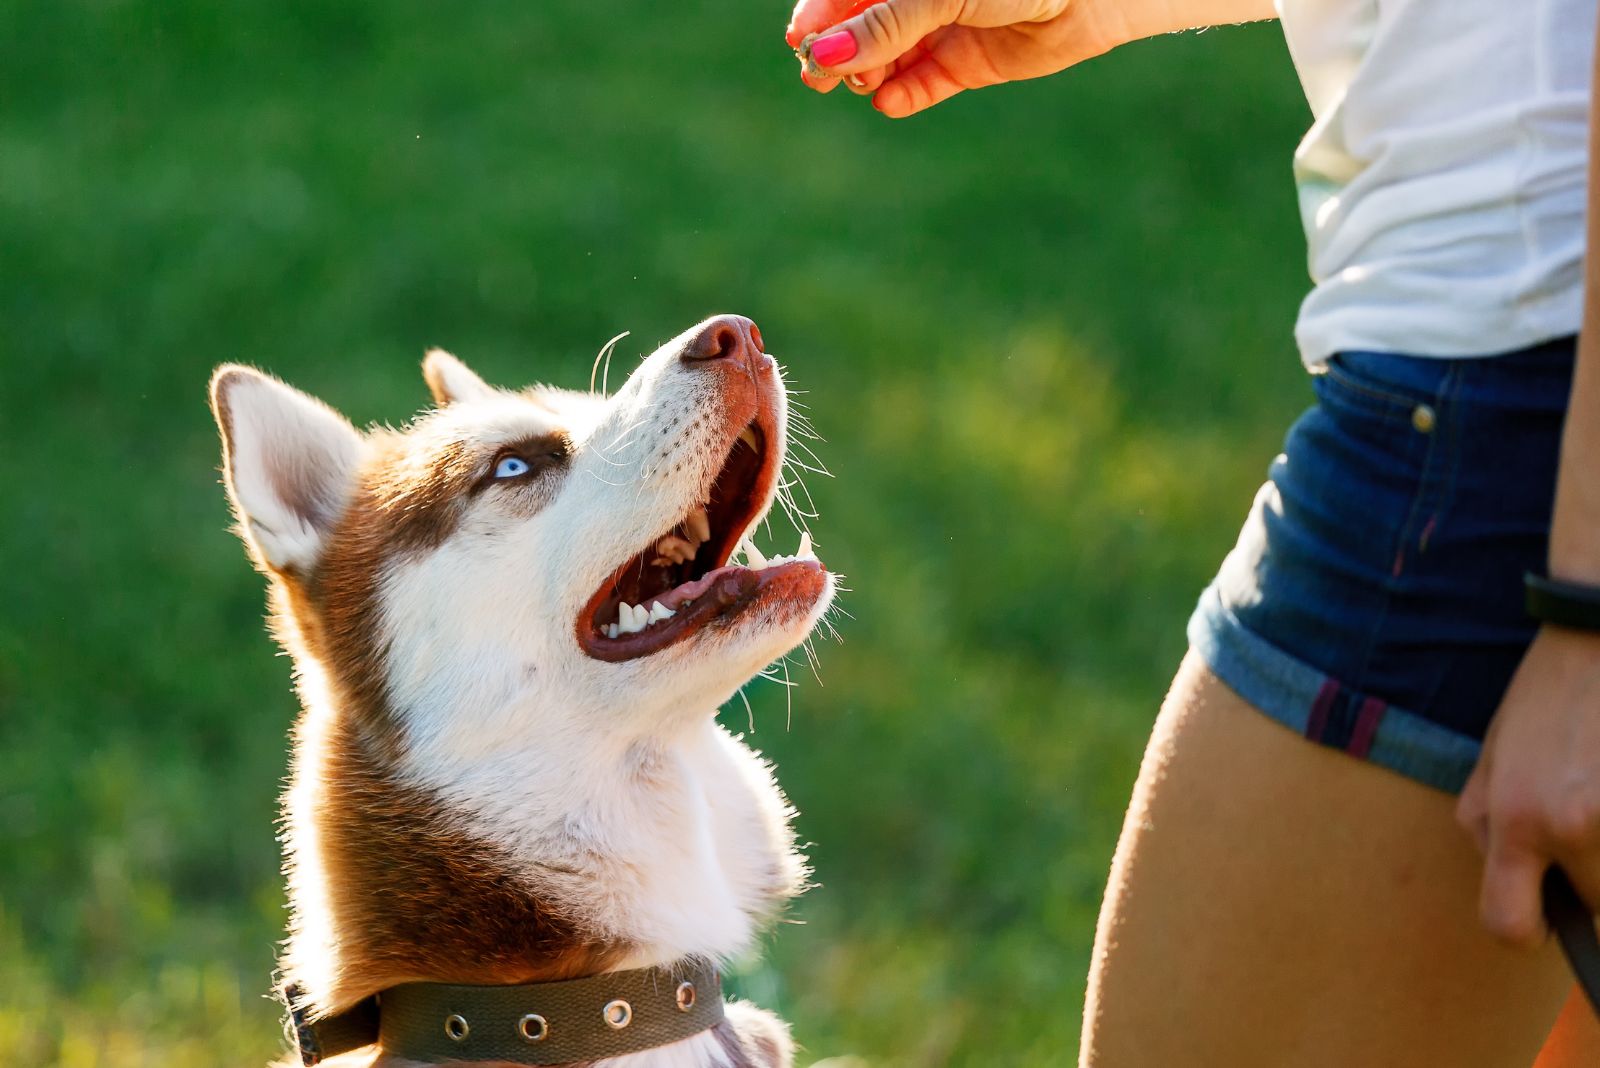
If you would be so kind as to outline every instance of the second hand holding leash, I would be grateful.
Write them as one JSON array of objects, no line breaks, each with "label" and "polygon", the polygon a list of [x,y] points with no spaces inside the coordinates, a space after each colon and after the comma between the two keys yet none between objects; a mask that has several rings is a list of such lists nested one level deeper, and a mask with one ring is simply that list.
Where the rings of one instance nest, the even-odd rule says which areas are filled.
[{"label": "second hand holding leash", "polygon": [[[1600,938],[1596,931],[1594,914],[1579,896],[1566,872],[1557,864],[1546,870],[1542,885],[1542,904],[1547,923],[1557,936],[1570,966],[1594,1009],[1600,1016]],[[1600,588],[1565,582],[1529,572],[1525,577],[1525,602],[1528,613],[1540,622],[1582,630],[1600,631]]]}]

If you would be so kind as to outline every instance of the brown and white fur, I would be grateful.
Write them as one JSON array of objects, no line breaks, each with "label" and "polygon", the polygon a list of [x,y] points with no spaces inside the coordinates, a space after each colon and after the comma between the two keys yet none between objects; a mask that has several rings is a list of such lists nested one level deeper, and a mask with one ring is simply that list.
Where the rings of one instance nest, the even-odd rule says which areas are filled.
[{"label": "brown and white fur", "polygon": [[[230,364],[213,375],[210,400],[222,435],[225,480],[243,541],[269,582],[275,635],[293,658],[303,712],[295,729],[283,828],[292,923],[281,967],[314,1017],[339,1012],[380,989],[411,980],[505,984],[569,978],[696,957],[723,960],[741,954],[807,878],[788,823],[792,813],[765,762],[713,719],[743,683],[804,640],[832,600],[835,579],[808,553],[753,568],[725,566],[774,502],[786,444],[788,409],[780,373],[750,321],[725,315],[696,326],[651,354],[614,396],[537,387],[514,393],[490,387],[453,356],[431,352],[423,369],[437,405],[403,429],[358,431],[332,408],[258,371]],[[603,1062],[616,1068],[782,1068],[792,1061],[787,1027],[762,1009],[734,1002],[720,1027],[680,1043]],[[677,613],[630,634],[619,602],[630,594],[677,602]],[[402,1062],[369,1048],[347,1062],[393,1068]]]}]

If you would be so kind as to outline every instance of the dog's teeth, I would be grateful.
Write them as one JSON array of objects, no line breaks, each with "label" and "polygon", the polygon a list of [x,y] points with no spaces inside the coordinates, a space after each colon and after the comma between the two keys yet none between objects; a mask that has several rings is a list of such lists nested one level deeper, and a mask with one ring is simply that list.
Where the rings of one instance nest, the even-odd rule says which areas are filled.
[{"label": "dog's teeth", "polygon": [[672,610],[666,608],[658,601],[652,603],[647,620],[647,624],[653,624],[662,620],[673,617],[676,613]]},{"label": "dog's teeth", "polygon": [[738,439],[746,444],[753,450],[759,450],[758,440],[753,428],[747,425],[741,432]]},{"label": "dog's teeth", "polygon": [[685,522],[685,527],[697,543],[703,543],[710,539],[711,533],[708,515],[704,508],[697,508],[690,512]]},{"label": "dog's teeth", "polygon": [[696,547],[684,539],[673,535],[667,535],[660,540],[656,547],[658,551],[662,556],[680,563],[687,561],[695,555]]},{"label": "dog's teeth", "polygon": [[651,562],[651,566],[658,566],[665,567],[672,566],[677,562],[662,556],[656,556]]},{"label": "dog's teeth", "polygon": [[636,633],[644,628],[647,611],[641,606],[633,606],[625,602],[619,605],[619,621],[616,625],[619,633],[624,634]]},{"label": "dog's teeth", "polygon": [[752,569],[761,569],[766,567],[768,562],[759,549],[751,541],[745,540],[744,545],[745,555]]},{"label": "dog's teeth", "polygon": [[795,555],[795,559],[813,559],[815,558],[812,546],[811,537],[808,531],[802,531],[798,548]]},{"label": "dog's teeth", "polygon": [[618,623],[611,623],[606,628],[606,633],[609,638],[614,639],[618,637],[620,629]]}]

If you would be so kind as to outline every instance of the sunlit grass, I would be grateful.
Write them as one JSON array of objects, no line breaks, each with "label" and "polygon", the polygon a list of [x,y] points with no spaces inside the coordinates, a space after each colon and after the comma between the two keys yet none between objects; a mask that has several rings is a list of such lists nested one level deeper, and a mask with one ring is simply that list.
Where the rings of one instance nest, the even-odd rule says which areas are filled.
[{"label": "sunlit grass", "polygon": [[694,2],[598,16],[588,3],[214,7],[183,0],[162,5],[12,4],[0,49],[0,476],[8,512],[0,531],[0,1040],[7,1065],[261,1065],[279,1048],[269,975],[284,916],[272,817],[294,699],[261,625],[261,587],[227,528],[203,383],[217,361],[252,361],[328,398],[358,421],[403,419],[425,399],[416,365],[426,345],[445,344],[496,382],[584,385],[595,350],[622,329],[611,381],[658,341],[717,309],[750,313],[805,393],[833,479],[808,475],[822,556],[850,579],[838,640],[819,641],[820,681],[797,659],[792,714],[781,686],[752,685],[754,743],[779,762],[820,882],[733,985],[789,1017],[810,1059],[860,1057],[859,1066],[1058,1065],[1071,1060],[1098,896],[1145,731],[1183,646],[1182,627],[1304,392],[1288,332],[1305,275],[1286,160],[1305,115],[1272,26],[1151,42],[1058,79],[978,94],[897,125],[841,93],[819,100],[796,86],[778,10]]}]

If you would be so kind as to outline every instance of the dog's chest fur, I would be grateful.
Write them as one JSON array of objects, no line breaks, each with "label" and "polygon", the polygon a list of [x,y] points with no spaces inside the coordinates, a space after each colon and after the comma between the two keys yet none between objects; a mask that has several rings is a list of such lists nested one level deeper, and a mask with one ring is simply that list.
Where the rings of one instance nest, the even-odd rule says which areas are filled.
[{"label": "dog's chest fur", "polygon": [[[354,723],[313,706],[304,717],[287,805],[291,890],[296,919],[287,970],[329,1007],[343,1007],[385,986],[423,976],[439,981],[514,983],[559,979],[674,960],[689,954],[722,959],[746,949],[758,927],[800,890],[805,874],[788,829],[788,809],[767,768],[754,753],[710,720],[675,746],[636,744],[601,757],[560,752],[560,742],[507,753],[469,777],[442,784],[396,773]],[[529,763],[562,768],[532,777],[525,772]]]}]

